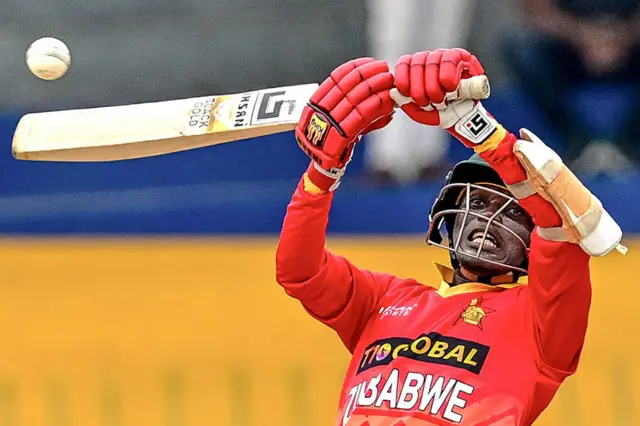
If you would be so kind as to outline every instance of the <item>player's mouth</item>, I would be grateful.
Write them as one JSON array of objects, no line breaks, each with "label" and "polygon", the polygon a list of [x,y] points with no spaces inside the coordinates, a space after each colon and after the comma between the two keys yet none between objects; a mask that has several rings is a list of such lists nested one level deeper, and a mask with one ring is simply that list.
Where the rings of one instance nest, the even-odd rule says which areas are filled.
[{"label": "player's mouth", "polygon": [[467,240],[470,246],[477,249],[482,245],[483,249],[494,250],[499,250],[502,244],[499,238],[488,230],[483,244],[483,240],[485,229],[483,228],[472,231],[468,235]]}]

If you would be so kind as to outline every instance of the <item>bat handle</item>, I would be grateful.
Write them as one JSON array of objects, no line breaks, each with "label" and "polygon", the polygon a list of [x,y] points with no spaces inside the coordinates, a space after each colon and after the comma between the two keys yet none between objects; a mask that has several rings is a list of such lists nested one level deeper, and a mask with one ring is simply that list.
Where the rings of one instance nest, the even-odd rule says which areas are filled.
[{"label": "bat handle", "polygon": [[[474,76],[470,78],[461,80],[455,98],[447,98],[450,100],[459,99],[457,100],[470,99],[487,99],[490,95],[490,86],[488,78],[484,75]],[[411,99],[400,94],[397,89],[393,88],[390,93],[397,106],[400,107],[413,101]],[[433,107],[425,107],[422,109],[433,110]]]}]

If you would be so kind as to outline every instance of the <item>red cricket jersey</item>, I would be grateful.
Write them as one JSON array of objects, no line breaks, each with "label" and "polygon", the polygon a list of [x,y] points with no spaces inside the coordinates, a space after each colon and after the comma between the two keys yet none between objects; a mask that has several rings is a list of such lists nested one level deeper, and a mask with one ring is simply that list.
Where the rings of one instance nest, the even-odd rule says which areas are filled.
[{"label": "red cricket jersey", "polygon": [[575,244],[544,241],[533,232],[530,251],[528,284],[490,285],[471,283],[450,287],[452,272],[441,266],[443,281],[429,287],[414,280],[359,269],[344,258],[325,250],[325,234],[333,194],[313,195],[305,192],[301,182],[288,207],[276,256],[277,279],[289,295],[297,299],[313,317],[335,330],[352,356],[343,383],[335,425],[364,426],[463,425],[530,425],[550,402],[563,380],[575,372],[585,336],[591,296],[588,256]]}]

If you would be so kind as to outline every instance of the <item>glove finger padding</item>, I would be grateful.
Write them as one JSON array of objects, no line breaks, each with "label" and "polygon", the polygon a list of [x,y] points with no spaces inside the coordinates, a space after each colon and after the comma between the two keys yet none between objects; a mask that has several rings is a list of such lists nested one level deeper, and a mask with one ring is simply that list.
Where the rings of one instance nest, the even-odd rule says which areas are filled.
[{"label": "glove finger padding", "polygon": [[398,91],[402,96],[406,97],[410,97],[410,90],[411,82],[409,74],[410,70],[410,66],[413,55],[406,54],[400,57],[397,62],[394,69],[395,79],[395,86]]},{"label": "glove finger padding", "polygon": [[567,241],[579,244],[586,253],[592,256],[603,256],[615,248],[624,253],[627,249],[620,245],[622,232],[619,226],[604,208],[601,203],[564,164],[560,157],[534,134],[526,129],[521,129],[520,133],[521,139],[514,144],[514,153],[526,171],[527,181],[533,190],[553,205],[564,222],[562,228],[538,228],[538,233],[542,238],[553,241]]},{"label": "glove finger padding", "polygon": [[298,144],[313,161],[314,165],[309,172],[310,177],[314,176],[318,178],[317,186],[324,190],[333,190],[338,186],[333,184],[340,180],[353,153],[353,147],[363,134],[375,128],[381,128],[390,121],[394,110],[394,103],[389,94],[394,84],[394,79],[386,62],[368,58],[360,58],[346,63],[336,68],[311,97],[309,103],[304,109],[295,131]]},{"label": "glove finger padding", "polygon": [[[477,58],[464,49],[438,49],[434,51],[425,51],[403,56],[397,62],[395,68],[395,83],[397,91],[403,97],[411,100],[410,104],[399,99],[395,100],[412,120],[425,125],[437,125],[444,129],[449,129],[473,110],[478,101],[474,99],[467,99],[468,95],[461,97],[461,82],[465,79],[483,74],[484,70]],[[486,134],[467,137],[474,144],[479,143]],[[481,132],[476,123],[470,123],[470,130]],[[482,129],[490,129],[487,125]]]},{"label": "glove finger padding", "polygon": [[431,102],[426,93],[425,86],[425,67],[426,59],[430,52],[426,51],[410,55],[403,55],[397,62],[394,69],[395,79],[395,87],[398,93],[404,97],[412,100],[406,104],[399,99],[394,100],[396,104],[400,105],[402,110],[413,120],[419,123],[427,125],[438,125],[440,121],[438,112],[433,109],[426,111],[421,107],[428,107]]},{"label": "glove finger padding", "polygon": [[[440,81],[440,66],[442,58],[446,51],[442,49],[439,49],[427,55],[425,69],[425,89],[428,97],[433,105],[437,109],[444,109],[446,106],[445,99],[446,95],[446,91]],[[457,76],[458,82],[459,83],[460,76]]]},{"label": "glove finger padding", "polygon": [[478,59],[468,51],[458,48],[450,49],[443,53],[440,63],[439,75],[440,83],[447,93],[447,100],[457,96],[456,92],[461,81],[463,79],[484,74],[484,70]]},{"label": "glove finger padding", "polygon": [[351,72],[356,68],[372,62],[377,61],[373,58],[368,57],[364,58],[359,58],[345,63],[336,68],[324,82],[320,86],[310,98],[310,103],[319,106],[327,111],[332,110],[344,97],[344,93],[337,83],[347,76]]},{"label": "glove finger padding", "polygon": [[431,102],[426,90],[426,63],[427,57],[431,54],[428,52],[420,52],[413,55],[410,60],[409,71],[409,78],[411,83],[409,89],[409,96],[414,100],[412,101],[422,107],[428,106]]}]

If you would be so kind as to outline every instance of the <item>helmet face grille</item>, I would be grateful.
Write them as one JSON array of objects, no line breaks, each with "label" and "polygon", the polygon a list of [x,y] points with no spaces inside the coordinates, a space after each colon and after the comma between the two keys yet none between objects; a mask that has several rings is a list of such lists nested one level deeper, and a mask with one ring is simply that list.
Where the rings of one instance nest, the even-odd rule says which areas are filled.
[{"label": "helmet face grille", "polygon": [[[518,204],[517,200],[513,197],[486,186],[469,183],[452,183],[445,186],[441,191],[438,197],[438,201],[450,193],[461,194],[456,197],[460,202],[459,197],[464,196],[466,200],[463,208],[459,207],[461,203],[457,203],[453,206],[432,212],[426,238],[428,244],[448,250],[452,253],[452,261],[461,255],[481,260],[488,263],[508,268],[521,274],[527,274],[526,264],[517,267],[487,259],[483,252],[484,245],[490,230],[500,228],[515,236],[525,250],[528,259],[529,248],[523,239],[505,225],[495,220],[506,208],[514,204]],[[455,242],[453,238],[453,232],[452,225],[458,216],[463,214],[462,229],[466,227],[469,217],[474,217],[486,222],[481,242],[477,252],[473,254],[459,250],[463,232],[459,233]],[[506,202],[490,217],[469,210],[470,193],[474,189],[481,189],[504,198]],[[447,245],[442,241],[447,240]]]}]

